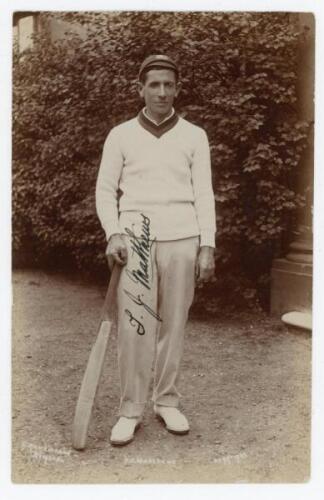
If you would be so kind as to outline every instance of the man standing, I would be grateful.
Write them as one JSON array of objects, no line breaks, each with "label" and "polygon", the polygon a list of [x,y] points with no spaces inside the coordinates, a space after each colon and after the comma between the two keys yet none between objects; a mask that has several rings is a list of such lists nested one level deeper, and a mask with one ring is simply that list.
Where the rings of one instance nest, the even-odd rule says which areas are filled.
[{"label": "man standing", "polygon": [[141,421],[148,395],[152,367],[154,367],[154,386],[152,398],[155,413],[164,423],[168,431],[182,435],[189,431],[189,423],[179,408],[180,395],[178,387],[185,326],[194,295],[195,281],[207,281],[214,274],[214,254],[216,225],[214,196],[212,188],[209,145],[205,130],[179,117],[172,106],[180,90],[178,66],[167,55],[152,55],[145,59],[139,70],[139,93],[146,105],[136,117],[113,128],[105,141],[96,187],[96,204],[98,216],[105,231],[108,243],[106,253],[110,264],[114,261],[123,266],[117,293],[118,313],[118,361],[121,392],[119,418],[112,430],[110,441],[115,445],[130,443]]}]

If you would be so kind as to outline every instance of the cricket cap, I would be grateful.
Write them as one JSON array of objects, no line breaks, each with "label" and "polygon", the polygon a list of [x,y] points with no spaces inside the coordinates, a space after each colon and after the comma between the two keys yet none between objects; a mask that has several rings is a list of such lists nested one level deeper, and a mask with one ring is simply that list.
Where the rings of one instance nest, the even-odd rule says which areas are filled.
[{"label": "cricket cap", "polygon": [[170,69],[174,71],[178,76],[179,70],[175,62],[169,57],[165,55],[158,55],[151,55],[146,58],[141,65],[139,72],[138,78],[139,81],[143,73],[148,71],[152,68]]}]

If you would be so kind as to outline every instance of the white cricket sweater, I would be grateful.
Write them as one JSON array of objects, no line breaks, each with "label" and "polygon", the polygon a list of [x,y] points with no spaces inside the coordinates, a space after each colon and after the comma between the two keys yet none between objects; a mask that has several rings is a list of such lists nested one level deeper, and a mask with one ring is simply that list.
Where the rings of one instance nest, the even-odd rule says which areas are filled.
[{"label": "white cricket sweater", "polygon": [[[141,112],[138,116],[113,128],[108,135],[105,142],[96,185],[96,205],[97,213],[108,240],[113,233],[125,234],[127,228],[138,236],[142,234],[143,214],[150,219],[150,237],[158,241],[175,240],[200,235],[200,246],[215,246],[216,221],[214,196],[211,179],[210,153],[207,135],[203,129],[174,114],[160,126],[156,126]],[[118,200],[118,189],[122,194]]]}]

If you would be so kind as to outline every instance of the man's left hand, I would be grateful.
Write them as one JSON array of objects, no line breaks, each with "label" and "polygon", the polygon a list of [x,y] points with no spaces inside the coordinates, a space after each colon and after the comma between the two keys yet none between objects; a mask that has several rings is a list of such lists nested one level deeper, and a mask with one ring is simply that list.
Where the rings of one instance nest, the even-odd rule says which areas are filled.
[{"label": "man's left hand", "polygon": [[214,274],[215,268],[215,259],[214,254],[215,252],[213,247],[204,246],[200,248],[196,264],[196,277],[198,283],[202,283],[206,282],[210,280]]}]

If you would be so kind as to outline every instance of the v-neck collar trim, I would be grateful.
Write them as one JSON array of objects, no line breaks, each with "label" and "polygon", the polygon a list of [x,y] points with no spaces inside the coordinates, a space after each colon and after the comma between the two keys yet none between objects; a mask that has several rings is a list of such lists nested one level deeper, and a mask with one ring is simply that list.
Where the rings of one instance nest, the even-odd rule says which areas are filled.
[{"label": "v-neck collar trim", "polygon": [[175,111],[168,119],[164,121],[160,124],[156,124],[145,116],[145,115],[142,109],[137,117],[139,122],[142,127],[154,135],[155,137],[160,138],[163,134],[167,132],[177,124],[179,117]]}]

